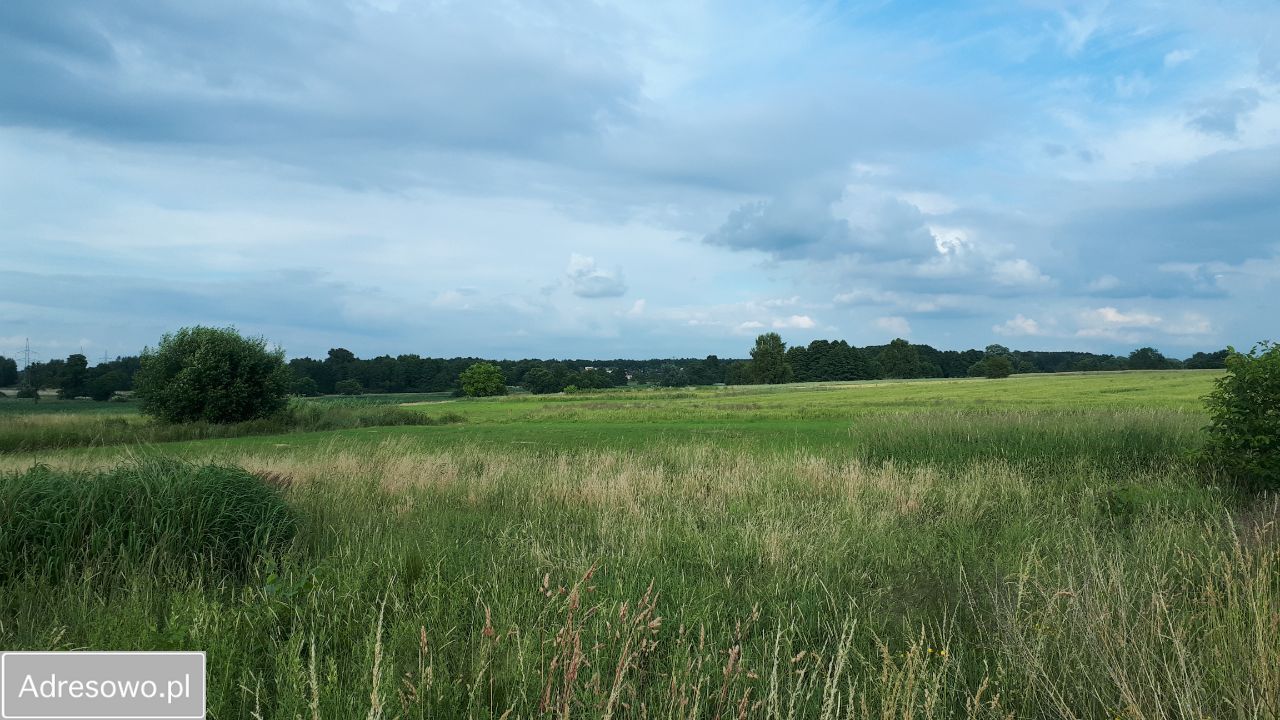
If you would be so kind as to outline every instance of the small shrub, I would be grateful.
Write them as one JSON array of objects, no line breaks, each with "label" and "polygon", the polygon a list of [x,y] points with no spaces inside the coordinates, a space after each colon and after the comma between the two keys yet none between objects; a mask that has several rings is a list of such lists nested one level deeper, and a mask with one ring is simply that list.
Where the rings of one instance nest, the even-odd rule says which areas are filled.
[{"label": "small shrub", "polygon": [[24,473],[0,477],[0,583],[23,571],[56,579],[75,569],[97,570],[115,563],[181,571],[211,570],[242,577],[259,558],[281,549],[294,538],[296,519],[277,489],[241,468],[210,465],[200,466],[166,459],[145,461],[94,474],[55,471],[40,465]]},{"label": "small shrub", "polygon": [[27,386],[19,389],[16,394],[16,397],[20,399],[30,399],[39,400],[39,393],[37,389],[31,386]]},{"label": "small shrub", "polygon": [[1275,489],[1280,488],[1280,344],[1262,341],[1247,354],[1231,351],[1226,360],[1226,374],[1216,382],[1216,388],[1206,399],[1211,418],[1206,455],[1215,465],[1243,487]]}]

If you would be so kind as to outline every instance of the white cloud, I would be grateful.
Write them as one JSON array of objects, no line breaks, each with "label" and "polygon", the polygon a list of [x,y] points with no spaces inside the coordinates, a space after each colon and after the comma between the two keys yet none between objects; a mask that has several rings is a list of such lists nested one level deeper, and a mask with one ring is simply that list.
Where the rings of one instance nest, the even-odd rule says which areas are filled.
[{"label": "white cloud", "polygon": [[792,307],[795,306],[801,302],[800,296],[792,296],[785,298],[776,298],[766,300],[760,303],[765,307],[770,308]]},{"label": "white cloud", "polygon": [[1142,331],[1149,331],[1158,327],[1162,320],[1160,316],[1141,311],[1123,312],[1114,307],[1107,306],[1080,313],[1079,326],[1076,335],[1080,337],[1090,337],[1130,342],[1142,337]]},{"label": "white cloud", "polygon": [[1015,317],[1001,324],[993,326],[993,331],[999,335],[1015,337],[1020,336],[1033,336],[1043,334],[1043,331],[1038,323],[1034,319],[1028,318],[1021,314],[1017,314]]},{"label": "white cloud", "polygon": [[996,263],[993,268],[993,279],[999,284],[1013,286],[1024,286],[1048,284],[1051,280],[1047,275],[1041,273],[1035,265],[1024,259],[1015,259]]},{"label": "white cloud", "polygon": [[815,327],[816,323],[813,319],[806,315],[792,315],[783,319],[774,320],[772,324],[775,329],[807,329]]},{"label": "white cloud", "polygon": [[908,337],[911,333],[911,327],[906,318],[899,316],[888,316],[876,319],[876,326],[881,329],[900,337]]},{"label": "white cloud", "polygon": [[612,271],[599,268],[593,258],[572,253],[566,273],[574,295],[586,298],[618,297],[624,294],[627,289],[620,269]]},{"label": "white cloud", "polygon": [[642,298],[635,301],[627,312],[628,317],[640,317],[645,313],[646,305],[646,300]]}]

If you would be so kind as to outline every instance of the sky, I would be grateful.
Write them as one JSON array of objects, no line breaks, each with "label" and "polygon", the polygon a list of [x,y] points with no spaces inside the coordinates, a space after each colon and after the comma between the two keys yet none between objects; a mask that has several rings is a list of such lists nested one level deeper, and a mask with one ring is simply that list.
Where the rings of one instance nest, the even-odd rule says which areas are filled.
[{"label": "sky", "polygon": [[570,358],[745,356],[756,334],[776,330],[789,345],[825,337],[867,346],[900,337],[948,350],[987,346],[1123,353],[1148,344],[1176,357],[1280,336],[1280,5],[1272,0],[1085,2],[863,2],[495,0],[232,0],[203,2],[6,0],[0,3],[0,354],[14,357],[28,339],[39,358],[133,354],[181,325],[231,325],[280,345],[294,358],[344,346],[357,354]]}]

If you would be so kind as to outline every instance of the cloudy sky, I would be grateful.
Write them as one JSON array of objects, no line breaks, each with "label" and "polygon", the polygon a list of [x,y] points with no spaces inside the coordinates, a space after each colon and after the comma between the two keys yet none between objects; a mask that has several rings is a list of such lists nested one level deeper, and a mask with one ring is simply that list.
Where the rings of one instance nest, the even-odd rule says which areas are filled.
[{"label": "cloudy sky", "polygon": [[828,337],[876,345],[898,336],[948,349],[987,345],[1122,352],[1150,343],[1174,356],[1280,336],[1280,7],[1274,0],[1129,2],[671,2],[332,0],[232,0],[203,2],[6,0],[0,4],[0,354],[13,355],[27,337],[44,359],[73,352],[131,354],[182,324],[230,324],[280,343],[295,357],[345,345],[361,356],[406,353],[506,357],[743,356],[756,333],[777,329],[790,344]]}]

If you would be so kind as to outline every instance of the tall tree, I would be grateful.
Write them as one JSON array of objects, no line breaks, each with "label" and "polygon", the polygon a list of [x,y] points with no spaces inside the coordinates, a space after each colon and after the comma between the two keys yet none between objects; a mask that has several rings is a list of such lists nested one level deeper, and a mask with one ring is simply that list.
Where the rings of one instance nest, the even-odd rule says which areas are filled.
[{"label": "tall tree", "polygon": [[914,378],[921,377],[921,364],[918,352],[906,339],[896,338],[880,353],[879,362],[883,376],[890,378]]},{"label": "tall tree", "polygon": [[17,365],[15,359],[0,356],[0,387],[9,387],[17,384],[18,376]]},{"label": "tall tree", "polygon": [[756,384],[777,384],[791,382],[794,377],[794,371],[786,360],[786,347],[778,333],[766,333],[757,337],[755,345],[751,351],[750,374]]},{"label": "tall tree", "polygon": [[77,353],[67,357],[59,384],[59,397],[65,399],[77,397],[87,394],[86,387],[88,363],[85,355]]}]

